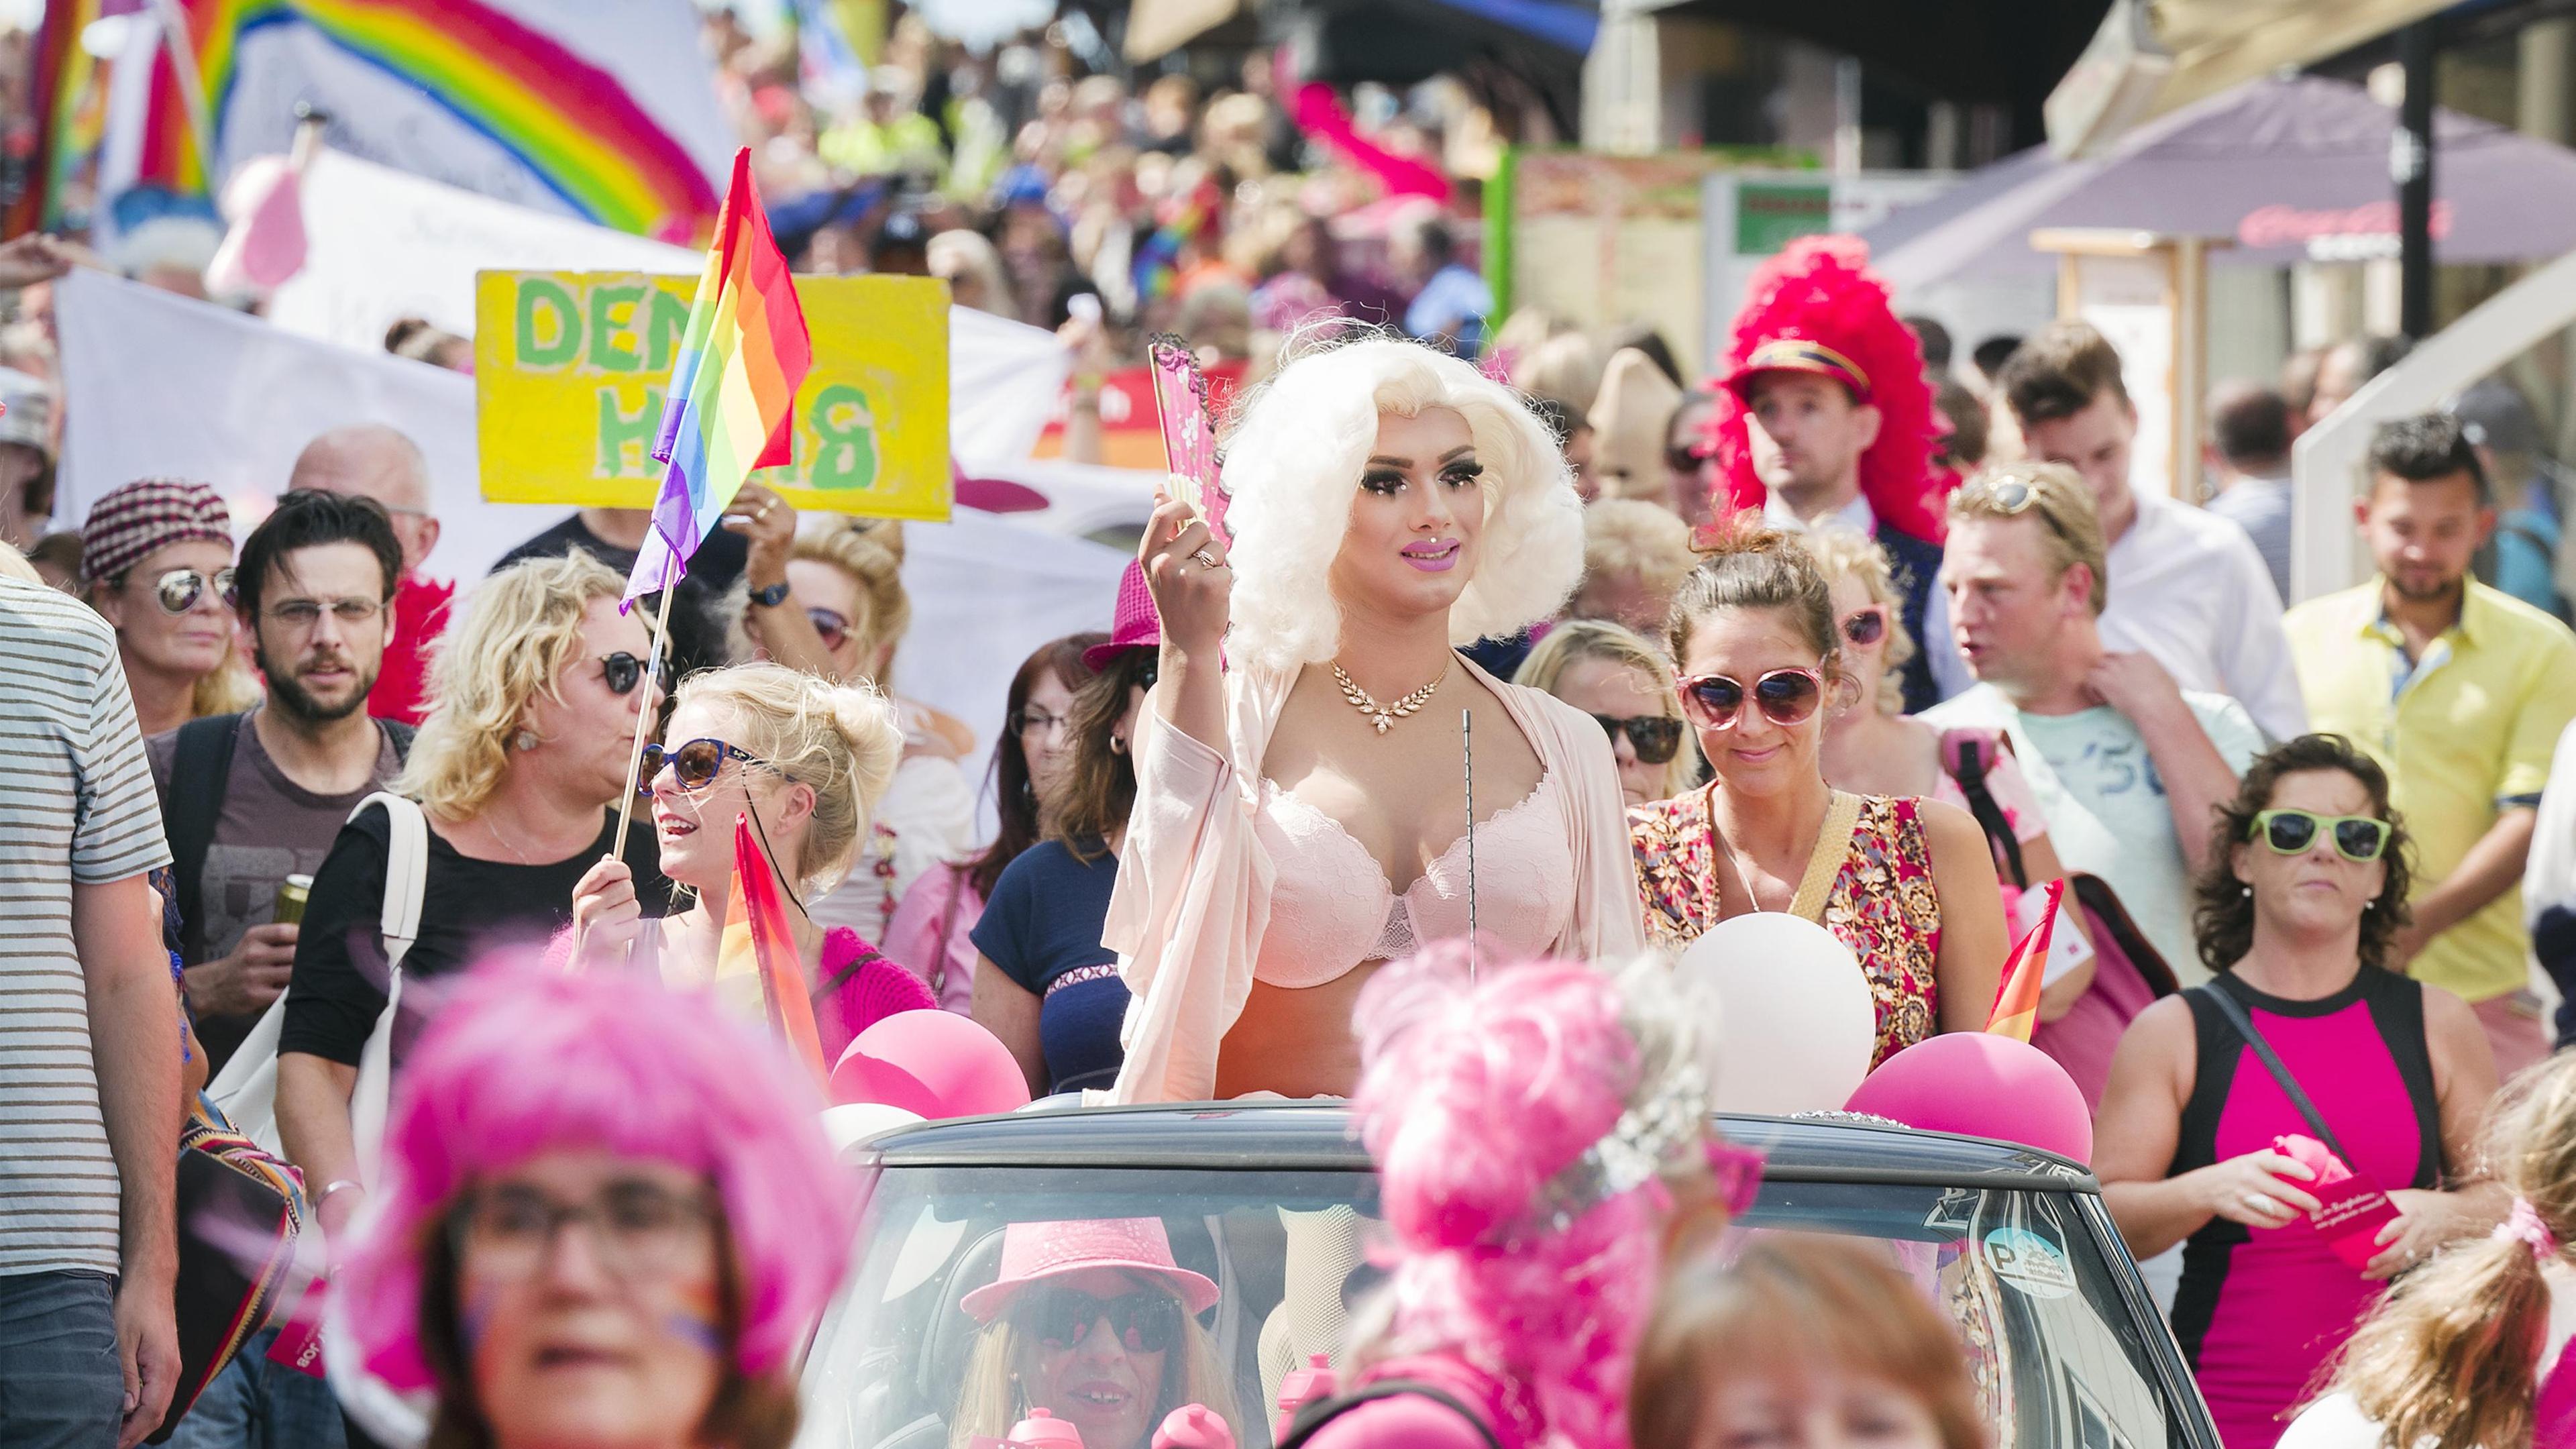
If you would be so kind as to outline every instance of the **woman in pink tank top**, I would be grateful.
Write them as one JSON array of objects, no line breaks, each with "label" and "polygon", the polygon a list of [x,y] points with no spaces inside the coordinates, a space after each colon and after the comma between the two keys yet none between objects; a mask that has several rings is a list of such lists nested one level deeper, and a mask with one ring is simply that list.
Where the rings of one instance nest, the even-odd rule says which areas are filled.
[{"label": "woman in pink tank top", "polygon": [[[2496,1076],[2483,1032],[2463,1001],[2390,970],[2389,946],[2406,917],[2406,837],[2391,816],[2385,774],[2341,737],[2308,734],[2258,759],[2217,821],[2211,867],[2198,886],[2198,944],[2215,981],[2148,1007],[2121,1038],[2097,1122],[2095,1164],[2107,1206],[2140,1259],[2183,1245],[2183,1279],[2171,1312],[2173,1327],[2228,1449],[2267,1449],[2386,1283],[2445,1243],[2492,1229],[2509,1197],[2495,1183],[2464,1182]],[[2346,1172],[2385,1190],[2398,1214],[2340,1253],[2308,1215],[2347,1196]],[[2239,1013],[2281,1061],[2276,1074],[2233,1019]]]},{"label": "woman in pink tank top", "polygon": [[1139,553],[1163,625],[1159,683],[1136,737],[1138,796],[1104,935],[1131,993],[1117,1101],[1192,1100],[1266,1090],[1293,1096],[1348,1093],[1359,1070],[1352,1016],[1360,986],[1383,961],[1475,927],[1496,949],[1597,959],[1641,945],[1611,750],[1597,722],[1542,694],[1493,680],[1456,652],[1481,637],[1510,635],[1556,612],[1583,570],[1581,505],[1551,435],[1515,394],[1459,359],[1412,342],[1373,337],[1293,359],[1256,393],[1227,444],[1225,542],[1184,498],[1163,503]]},{"label": "woman in pink tank top", "polygon": [[1681,697],[1716,776],[1708,787],[1630,812],[1634,859],[1651,938],[1683,946],[1728,917],[1751,911],[1795,911],[1815,920],[1852,949],[1869,981],[1878,1008],[1875,1062],[1942,1030],[1982,1030],[1991,1011],[2006,944],[1995,870],[1981,831],[1967,812],[1935,801],[1837,793],[1821,773],[1822,737],[1828,712],[1852,704],[1826,582],[1804,546],[1784,534],[1740,528],[1721,536],[1682,587],[1668,637],[1682,670]]}]

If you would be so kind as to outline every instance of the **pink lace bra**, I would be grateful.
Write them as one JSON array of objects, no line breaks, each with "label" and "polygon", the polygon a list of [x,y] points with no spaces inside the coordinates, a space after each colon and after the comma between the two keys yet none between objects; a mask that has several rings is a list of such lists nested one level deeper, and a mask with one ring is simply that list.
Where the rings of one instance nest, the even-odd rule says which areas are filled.
[{"label": "pink lace bra", "polygon": [[[1401,958],[1426,942],[1462,937],[1468,932],[1468,847],[1463,835],[1427,867],[1421,878],[1400,895],[1391,889],[1379,861],[1334,819],[1265,779],[1255,828],[1275,870],[1267,924],[1254,968],[1255,979],[1287,989],[1326,984],[1365,962]],[[1572,850],[1555,797],[1559,786],[1551,770],[1525,798],[1475,826],[1477,926],[1483,935],[1515,953],[1534,955],[1550,950],[1572,920],[1575,888]]]}]

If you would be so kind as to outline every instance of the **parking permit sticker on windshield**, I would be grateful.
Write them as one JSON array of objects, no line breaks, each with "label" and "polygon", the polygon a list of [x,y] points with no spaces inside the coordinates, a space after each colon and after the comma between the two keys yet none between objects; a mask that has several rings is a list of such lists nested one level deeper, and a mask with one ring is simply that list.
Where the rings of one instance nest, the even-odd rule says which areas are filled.
[{"label": "parking permit sticker on windshield", "polygon": [[1996,1273],[2009,1287],[2034,1298],[2055,1299],[2071,1296],[2077,1288],[2069,1260],[2055,1244],[2039,1234],[2020,1228],[2002,1228],[1988,1234],[1984,1241],[1985,1255]]}]

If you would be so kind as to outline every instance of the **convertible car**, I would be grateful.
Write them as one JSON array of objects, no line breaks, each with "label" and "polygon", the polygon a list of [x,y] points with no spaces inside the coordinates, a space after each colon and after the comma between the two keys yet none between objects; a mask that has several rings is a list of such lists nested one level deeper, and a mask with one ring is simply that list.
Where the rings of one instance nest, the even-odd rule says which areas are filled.
[{"label": "convertible car", "polygon": [[[1215,1405],[1244,1449],[1267,1449],[1278,1396],[1314,1354],[1333,1350],[1378,1277],[1364,1256],[1379,1208],[1370,1164],[1340,1106],[1278,1103],[1048,1111],[911,1126],[853,1146],[848,1155],[874,1169],[854,1273],[811,1347],[805,1374],[807,1418],[798,1449],[935,1449],[1007,1432],[1009,1424],[974,1421],[979,1339],[991,1331],[964,1300],[1000,1276],[1008,1225],[1107,1219],[1158,1219],[1176,1265],[1215,1284],[1214,1304],[1194,1316],[1221,1383]],[[1873,1239],[1955,1321],[1999,1449],[2219,1449],[2218,1439],[2176,1348],[2083,1167],[2033,1149],[1846,1118],[1727,1118],[1718,1122],[1727,1139],[1768,1154],[1759,1200],[1729,1234],[1799,1231]],[[1141,1444],[1089,1444],[1086,1449],[1143,1449]]]}]

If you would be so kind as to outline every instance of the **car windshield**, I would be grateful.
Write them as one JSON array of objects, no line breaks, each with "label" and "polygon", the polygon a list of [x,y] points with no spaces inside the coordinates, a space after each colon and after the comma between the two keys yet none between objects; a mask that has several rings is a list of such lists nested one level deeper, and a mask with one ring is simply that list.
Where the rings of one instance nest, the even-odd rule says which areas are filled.
[{"label": "car windshield", "polygon": [[[1014,1167],[891,1167],[875,1182],[853,1282],[821,1328],[807,1364],[804,1449],[936,1449],[1006,1435],[1027,1408],[1041,1407],[1081,1428],[1086,1449],[1143,1449],[1165,1414],[1190,1401],[1217,1408],[1246,1449],[1267,1445],[1283,1379],[1341,1340],[1351,1307],[1375,1280],[1363,1257],[1379,1211],[1375,1179],[1362,1172]],[[2153,1364],[2143,1327],[2072,1192],[1771,1180],[1730,1237],[1791,1229],[1876,1239],[1957,1326],[2001,1449],[2159,1449],[2192,1441]],[[1085,1224],[1073,1232],[1026,1227],[1006,1245],[1009,1224]],[[1158,1236],[1178,1273],[1156,1267]]]}]

